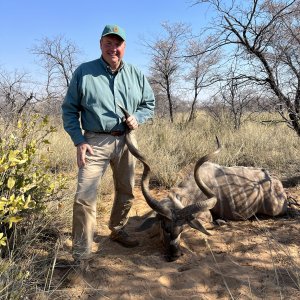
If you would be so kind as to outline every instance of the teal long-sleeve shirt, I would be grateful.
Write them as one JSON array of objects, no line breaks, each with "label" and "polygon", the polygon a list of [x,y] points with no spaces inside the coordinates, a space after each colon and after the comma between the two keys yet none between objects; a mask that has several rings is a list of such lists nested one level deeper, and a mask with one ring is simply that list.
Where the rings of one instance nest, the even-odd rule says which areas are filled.
[{"label": "teal long-sleeve shirt", "polygon": [[152,89],[145,76],[137,68],[130,64],[123,62],[120,69],[114,74],[112,74],[109,67],[103,59],[101,58],[81,64],[75,71],[71,81],[62,106],[62,115],[64,128],[70,136],[75,145],[77,145],[85,141],[82,130],[96,132],[108,132],[118,130],[125,131],[125,126],[122,120],[123,115],[117,105],[120,104],[127,109],[130,114],[134,116],[139,124],[144,123],[147,119],[152,117],[154,112],[155,100]]}]

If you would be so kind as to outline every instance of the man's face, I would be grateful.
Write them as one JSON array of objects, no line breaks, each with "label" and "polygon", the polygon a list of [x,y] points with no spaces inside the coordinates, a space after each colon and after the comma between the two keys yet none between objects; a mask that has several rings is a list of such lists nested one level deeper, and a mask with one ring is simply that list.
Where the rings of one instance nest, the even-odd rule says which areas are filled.
[{"label": "man's face", "polygon": [[117,69],[119,66],[122,59],[124,55],[125,49],[125,41],[124,41],[119,37],[115,35],[108,35],[101,38],[100,42],[100,46],[104,60],[108,63],[113,70]]}]

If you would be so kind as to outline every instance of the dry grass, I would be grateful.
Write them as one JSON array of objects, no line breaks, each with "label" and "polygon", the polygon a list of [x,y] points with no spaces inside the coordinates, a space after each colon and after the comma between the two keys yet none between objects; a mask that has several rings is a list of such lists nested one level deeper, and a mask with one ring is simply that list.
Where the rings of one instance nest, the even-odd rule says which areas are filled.
[{"label": "dry grass", "polygon": [[19,225],[15,232],[15,245],[9,249],[5,258],[0,259],[0,299],[27,299],[31,299],[38,290],[47,290],[51,283],[53,261],[56,256],[61,240],[60,236],[64,235],[65,226],[70,226],[68,218],[62,216],[66,214],[71,215],[71,210],[65,206],[63,214],[60,207],[50,205],[46,214],[33,218],[31,222],[23,225]]},{"label": "dry grass", "polygon": [[[156,180],[161,186],[170,187],[179,180],[178,173],[190,164],[194,163],[200,156],[216,148],[215,136],[219,136],[223,149],[215,162],[229,166],[236,165],[263,167],[277,174],[281,177],[291,176],[300,172],[300,156],[299,137],[283,123],[260,123],[261,120],[274,118],[274,116],[260,115],[259,119],[247,122],[237,131],[229,129],[226,119],[223,123],[217,123],[202,112],[192,124],[171,123],[163,119],[157,119],[151,124],[144,124],[137,130],[137,137],[140,149],[149,160]],[[53,136],[51,142],[51,152],[50,157],[54,168],[61,172],[76,174],[76,149],[70,139],[61,126],[58,126],[58,130]],[[103,194],[109,192],[112,186],[110,173],[104,177],[102,187]]]},{"label": "dry grass", "polygon": [[72,142],[69,136],[63,129],[62,124],[61,124],[56,127],[58,131],[54,133],[51,138],[51,147],[50,158],[52,167],[57,170],[61,172],[73,173],[76,169],[76,148]]},{"label": "dry grass", "polygon": [[171,124],[161,119],[155,121],[153,125],[147,125],[141,126],[137,133],[140,150],[145,153],[149,160],[153,171],[159,183],[168,187],[178,181],[178,172],[191,163],[194,163],[201,156],[216,148],[215,137],[218,136],[221,141],[223,149],[215,162],[229,166],[236,165],[263,167],[271,171],[276,173],[281,177],[291,176],[300,171],[300,156],[299,137],[290,129],[283,124],[264,125],[258,121],[246,123],[239,131],[230,130],[222,124],[217,124],[202,113],[194,123],[183,126],[179,124]]}]

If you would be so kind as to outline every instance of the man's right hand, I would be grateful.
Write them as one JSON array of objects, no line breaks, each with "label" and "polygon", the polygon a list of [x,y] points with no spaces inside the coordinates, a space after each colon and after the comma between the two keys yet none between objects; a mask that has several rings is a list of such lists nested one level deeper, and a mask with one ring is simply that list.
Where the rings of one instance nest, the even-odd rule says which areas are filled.
[{"label": "man's right hand", "polygon": [[77,162],[78,168],[81,168],[85,166],[86,162],[85,157],[86,157],[86,153],[89,152],[92,156],[94,153],[92,147],[87,143],[84,142],[77,145]]}]

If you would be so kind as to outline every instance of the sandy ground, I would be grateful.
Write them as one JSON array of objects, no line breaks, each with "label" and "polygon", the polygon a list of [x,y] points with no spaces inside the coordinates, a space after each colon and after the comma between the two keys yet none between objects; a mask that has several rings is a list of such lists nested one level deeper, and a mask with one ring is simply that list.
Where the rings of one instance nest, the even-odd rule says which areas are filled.
[{"label": "sandy ground", "polygon": [[[190,228],[186,228],[181,239],[184,255],[175,262],[165,262],[163,255],[163,250],[157,235],[153,237],[153,232],[135,232],[135,228],[142,222],[144,216],[149,210],[137,186],[135,194],[136,198],[127,227],[130,234],[139,238],[141,246],[131,249],[125,248],[113,242],[108,239],[109,231],[107,226],[111,201],[109,197],[101,205],[102,213],[98,221],[98,243],[94,244],[94,254],[83,272],[76,268],[55,269],[52,281],[51,292],[46,296],[51,299],[188,299],[300,299],[300,240],[299,236],[300,226],[300,214],[297,209],[291,212],[288,216],[277,218],[262,218],[239,222],[228,222],[221,226],[211,224],[206,226],[213,235],[208,237]],[[71,244],[69,236],[63,241],[58,257],[70,258]],[[300,188],[300,187],[289,188],[286,192],[300,203]],[[153,190],[154,195],[159,198],[166,194],[166,191]]]}]

